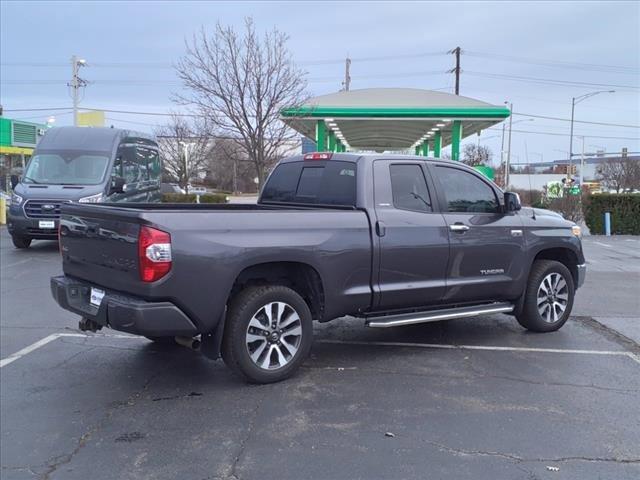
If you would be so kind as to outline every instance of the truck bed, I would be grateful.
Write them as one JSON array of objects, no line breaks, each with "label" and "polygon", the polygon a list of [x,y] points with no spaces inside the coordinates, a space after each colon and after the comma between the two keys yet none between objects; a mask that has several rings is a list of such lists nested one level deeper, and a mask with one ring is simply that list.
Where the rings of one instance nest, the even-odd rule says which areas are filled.
[{"label": "truck bed", "polygon": [[[347,207],[317,207],[262,205],[175,204],[69,204],[63,206],[61,213],[61,248],[65,275],[110,290],[125,292],[149,301],[170,301],[185,312],[196,326],[203,331],[209,330],[221,316],[234,283],[243,270],[252,266],[284,261],[311,265],[323,280],[325,295],[332,309],[324,313],[332,318],[352,311],[354,304],[365,310],[371,303],[371,228],[366,212]],[[147,283],[140,280],[139,268],[138,235],[143,224],[171,234],[172,270],[158,281]]]}]

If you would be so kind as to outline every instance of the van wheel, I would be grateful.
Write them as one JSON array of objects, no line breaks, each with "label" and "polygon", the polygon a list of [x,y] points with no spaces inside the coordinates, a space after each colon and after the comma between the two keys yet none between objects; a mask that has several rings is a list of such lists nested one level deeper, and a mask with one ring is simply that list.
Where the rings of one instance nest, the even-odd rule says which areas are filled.
[{"label": "van wheel", "polygon": [[291,376],[308,356],[311,348],[313,328],[311,314],[308,306],[299,294],[289,288],[282,286],[247,287],[232,299],[229,305],[222,344],[222,357],[228,367],[238,375],[252,383],[270,383],[283,380]]},{"label": "van wheel", "polygon": [[19,249],[24,249],[29,248],[32,241],[33,240],[29,237],[21,236],[12,236],[12,241],[15,247]]},{"label": "van wheel", "polygon": [[555,331],[562,327],[569,317],[573,305],[575,289],[572,275],[566,266],[560,262],[549,260],[538,260],[533,265],[529,278],[525,294],[523,307],[521,312],[516,317],[519,323],[528,330],[536,332],[548,332]]}]

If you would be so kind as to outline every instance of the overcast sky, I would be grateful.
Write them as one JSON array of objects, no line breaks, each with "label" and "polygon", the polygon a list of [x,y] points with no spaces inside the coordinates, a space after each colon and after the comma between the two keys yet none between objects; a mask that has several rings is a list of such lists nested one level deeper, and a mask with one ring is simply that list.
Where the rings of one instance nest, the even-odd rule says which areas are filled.
[{"label": "overcast sky", "polygon": [[[513,101],[515,113],[570,118],[572,97],[600,89],[617,91],[592,97],[576,106],[576,120],[640,126],[640,2],[394,2],[108,2],[0,1],[0,99],[7,117],[43,122],[53,114],[57,125],[71,124],[71,111],[10,111],[16,109],[70,107],[71,101],[66,84],[70,76],[70,58],[73,53],[86,59],[89,66],[82,69],[82,76],[89,81],[81,107],[161,113],[179,109],[170,102],[171,93],[182,89],[170,66],[184,53],[184,40],[201,27],[209,30],[219,21],[241,28],[244,16],[253,16],[259,30],[276,27],[291,36],[289,46],[296,61],[308,72],[309,91],[313,96],[340,90],[346,56],[352,57],[352,89],[372,87],[411,87],[452,91],[453,75],[444,72],[453,66],[453,56],[445,52],[459,45],[462,49],[461,94],[496,104]],[[513,137],[513,162],[538,161],[565,158],[569,145],[569,122],[516,116]],[[640,151],[639,128],[576,124],[575,134],[586,136],[586,150],[618,151],[625,146],[631,151]],[[151,131],[164,117],[108,112],[109,124]],[[501,129],[484,131],[479,139],[499,156]],[[582,139],[575,139],[574,151],[581,150]],[[466,141],[478,142],[476,135]]]}]

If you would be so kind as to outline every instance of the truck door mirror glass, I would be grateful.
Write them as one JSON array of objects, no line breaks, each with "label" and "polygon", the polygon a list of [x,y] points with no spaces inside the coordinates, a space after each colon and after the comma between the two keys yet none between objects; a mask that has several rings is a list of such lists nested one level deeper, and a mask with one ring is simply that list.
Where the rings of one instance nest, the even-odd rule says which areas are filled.
[{"label": "truck door mirror glass", "polygon": [[521,209],[521,204],[519,196],[517,193],[509,192],[505,192],[504,194],[505,210],[508,212],[513,211],[517,211]]},{"label": "truck door mirror glass", "polygon": [[112,176],[111,181],[110,194],[117,193],[124,193],[125,191],[126,184],[125,183],[125,179],[121,177],[117,176]]},{"label": "truck door mirror glass", "polygon": [[13,191],[15,189],[19,182],[19,177],[16,175],[11,175],[10,178],[10,183]]}]

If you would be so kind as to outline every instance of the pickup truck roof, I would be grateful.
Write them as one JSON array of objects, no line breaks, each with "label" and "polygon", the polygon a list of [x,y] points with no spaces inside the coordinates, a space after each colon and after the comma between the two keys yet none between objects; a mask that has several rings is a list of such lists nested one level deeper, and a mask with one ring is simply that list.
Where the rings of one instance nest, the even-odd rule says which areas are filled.
[{"label": "pickup truck roof", "polygon": [[[413,155],[399,154],[383,154],[369,153],[363,154],[357,153],[331,153],[331,160],[346,161],[371,164],[373,161],[381,159],[390,160],[407,160],[416,161],[414,160],[445,163],[459,165],[462,163],[446,159]],[[302,154],[286,158],[280,161],[279,164],[304,161],[307,154]]]}]

